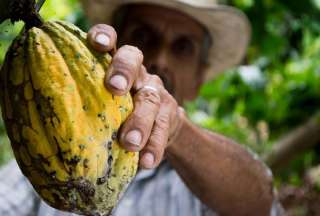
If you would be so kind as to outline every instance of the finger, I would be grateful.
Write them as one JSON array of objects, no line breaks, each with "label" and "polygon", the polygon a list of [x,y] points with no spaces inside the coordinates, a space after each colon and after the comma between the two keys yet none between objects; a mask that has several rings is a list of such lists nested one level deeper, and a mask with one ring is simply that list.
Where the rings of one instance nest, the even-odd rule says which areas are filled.
[{"label": "finger", "polygon": [[148,169],[154,168],[159,165],[164,155],[164,151],[168,145],[169,139],[171,134],[177,131],[172,132],[172,128],[178,128],[177,126],[179,109],[178,105],[175,99],[170,95],[166,89],[163,89],[162,94],[162,102],[159,110],[159,114],[157,116],[149,139],[145,147],[141,153],[140,160],[140,167]]},{"label": "finger", "polygon": [[143,57],[142,53],[138,48],[131,46],[126,45],[120,48],[116,53],[113,58],[112,64],[107,73],[106,80],[106,86],[113,94],[118,95],[123,95],[127,93],[131,88],[133,84],[139,75],[143,61]]},{"label": "finger", "polygon": [[116,30],[115,32],[114,28],[108,25],[104,24],[97,24],[90,29],[87,35],[87,41],[88,39],[90,45],[96,50],[100,52],[107,52],[112,50],[116,47],[117,37]]},{"label": "finger", "polygon": [[[133,84],[131,91],[134,94],[145,86],[147,86],[151,84],[151,86],[161,86],[159,90],[161,90],[160,93],[163,94],[163,92],[167,92],[166,91],[164,88],[163,82],[159,76],[153,74],[149,74],[146,69],[145,66],[142,65],[139,72],[138,76]],[[153,83],[155,84],[152,84]]]},{"label": "finger", "polygon": [[145,147],[141,153],[140,160],[139,164],[141,168],[149,169],[154,168],[159,165],[163,157],[164,151],[165,148],[168,142],[169,135],[170,119],[170,112],[172,112],[173,107],[171,106],[161,106],[159,114],[156,119],[155,123],[148,141]]},{"label": "finger", "polygon": [[160,94],[156,91],[145,88],[147,89],[142,89],[135,94],[134,99],[134,106],[135,108],[121,128],[120,141],[124,148],[130,151],[140,151],[145,145],[150,135],[157,115],[159,111],[161,100]]}]

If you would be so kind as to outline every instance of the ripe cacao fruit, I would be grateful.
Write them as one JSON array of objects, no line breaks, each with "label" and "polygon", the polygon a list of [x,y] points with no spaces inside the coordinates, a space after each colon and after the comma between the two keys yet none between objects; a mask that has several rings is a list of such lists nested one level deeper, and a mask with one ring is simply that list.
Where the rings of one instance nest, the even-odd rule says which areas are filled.
[{"label": "ripe cacao fruit", "polygon": [[108,215],[116,204],[128,184],[136,173],[138,161],[138,154],[126,151],[120,147],[117,138],[117,132],[124,121],[133,109],[131,94],[123,96],[115,96],[108,92],[104,85],[104,79],[108,68],[112,60],[110,54],[100,54],[91,49],[86,40],[86,34],[72,24],[60,21],[45,22],[41,27],[34,27],[23,33],[13,42],[7,54],[0,76],[1,91],[0,95],[2,112],[6,127],[16,159],[23,173],[29,180],[40,196],[51,206],[58,209],[85,215]]}]

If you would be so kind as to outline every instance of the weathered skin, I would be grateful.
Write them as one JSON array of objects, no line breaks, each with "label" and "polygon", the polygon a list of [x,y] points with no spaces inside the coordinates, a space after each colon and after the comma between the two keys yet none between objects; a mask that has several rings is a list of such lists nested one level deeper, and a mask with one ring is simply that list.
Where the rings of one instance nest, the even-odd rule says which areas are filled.
[{"label": "weathered skin", "polygon": [[46,23],[40,28],[32,28],[15,40],[7,55],[6,60],[1,72],[1,104],[8,134],[11,141],[15,156],[21,169],[39,194],[49,205],[59,209],[87,215],[108,215],[116,204],[125,188],[136,173],[138,161],[138,154],[126,151],[119,146],[117,138],[117,132],[121,124],[127,117],[133,108],[131,96],[114,96],[107,91],[104,85],[105,72],[111,62],[111,56],[97,53],[90,49],[86,40],[86,35],[74,26],[60,21]]}]

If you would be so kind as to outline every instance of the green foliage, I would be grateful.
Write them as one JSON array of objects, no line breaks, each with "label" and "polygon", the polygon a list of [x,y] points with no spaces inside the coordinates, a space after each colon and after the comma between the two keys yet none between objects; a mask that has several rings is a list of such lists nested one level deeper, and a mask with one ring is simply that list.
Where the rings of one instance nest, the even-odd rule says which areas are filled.
[{"label": "green foliage", "polygon": [[[252,23],[253,38],[245,62],[248,66],[236,68],[226,72],[216,79],[203,86],[200,96],[196,101],[187,105],[190,116],[197,123],[209,129],[217,131],[231,137],[239,142],[249,146],[261,154],[266,153],[279,138],[309,118],[318,111],[320,103],[320,67],[319,63],[320,53],[320,46],[319,1],[293,1],[285,0],[281,1],[269,0],[254,1],[246,0],[232,0],[226,2],[240,8],[246,13]],[[307,168],[319,162],[318,152],[312,149],[292,162],[287,168],[283,170],[277,180],[297,184],[301,184],[301,176]]]}]

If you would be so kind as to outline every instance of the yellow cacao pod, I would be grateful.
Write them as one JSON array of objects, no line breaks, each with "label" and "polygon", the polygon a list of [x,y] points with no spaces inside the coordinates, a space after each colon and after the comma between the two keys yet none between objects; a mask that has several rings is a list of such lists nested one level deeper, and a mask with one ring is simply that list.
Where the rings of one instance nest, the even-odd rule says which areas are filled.
[{"label": "yellow cacao pod", "polygon": [[40,196],[51,206],[58,209],[85,215],[106,215],[110,213],[136,172],[138,161],[138,154],[126,151],[120,147],[117,138],[117,130],[133,109],[131,95],[115,96],[108,92],[104,85],[104,77],[112,59],[109,54],[100,54],[91,49],[87,43],[86,34],[72,24],[59,21],[51,21],[38,28],[34,27],[23,33],[14,41],[8,52],[0,75],[1,93],[1,107],[8,135],[17,161],[23,173],[29,180]]}]

